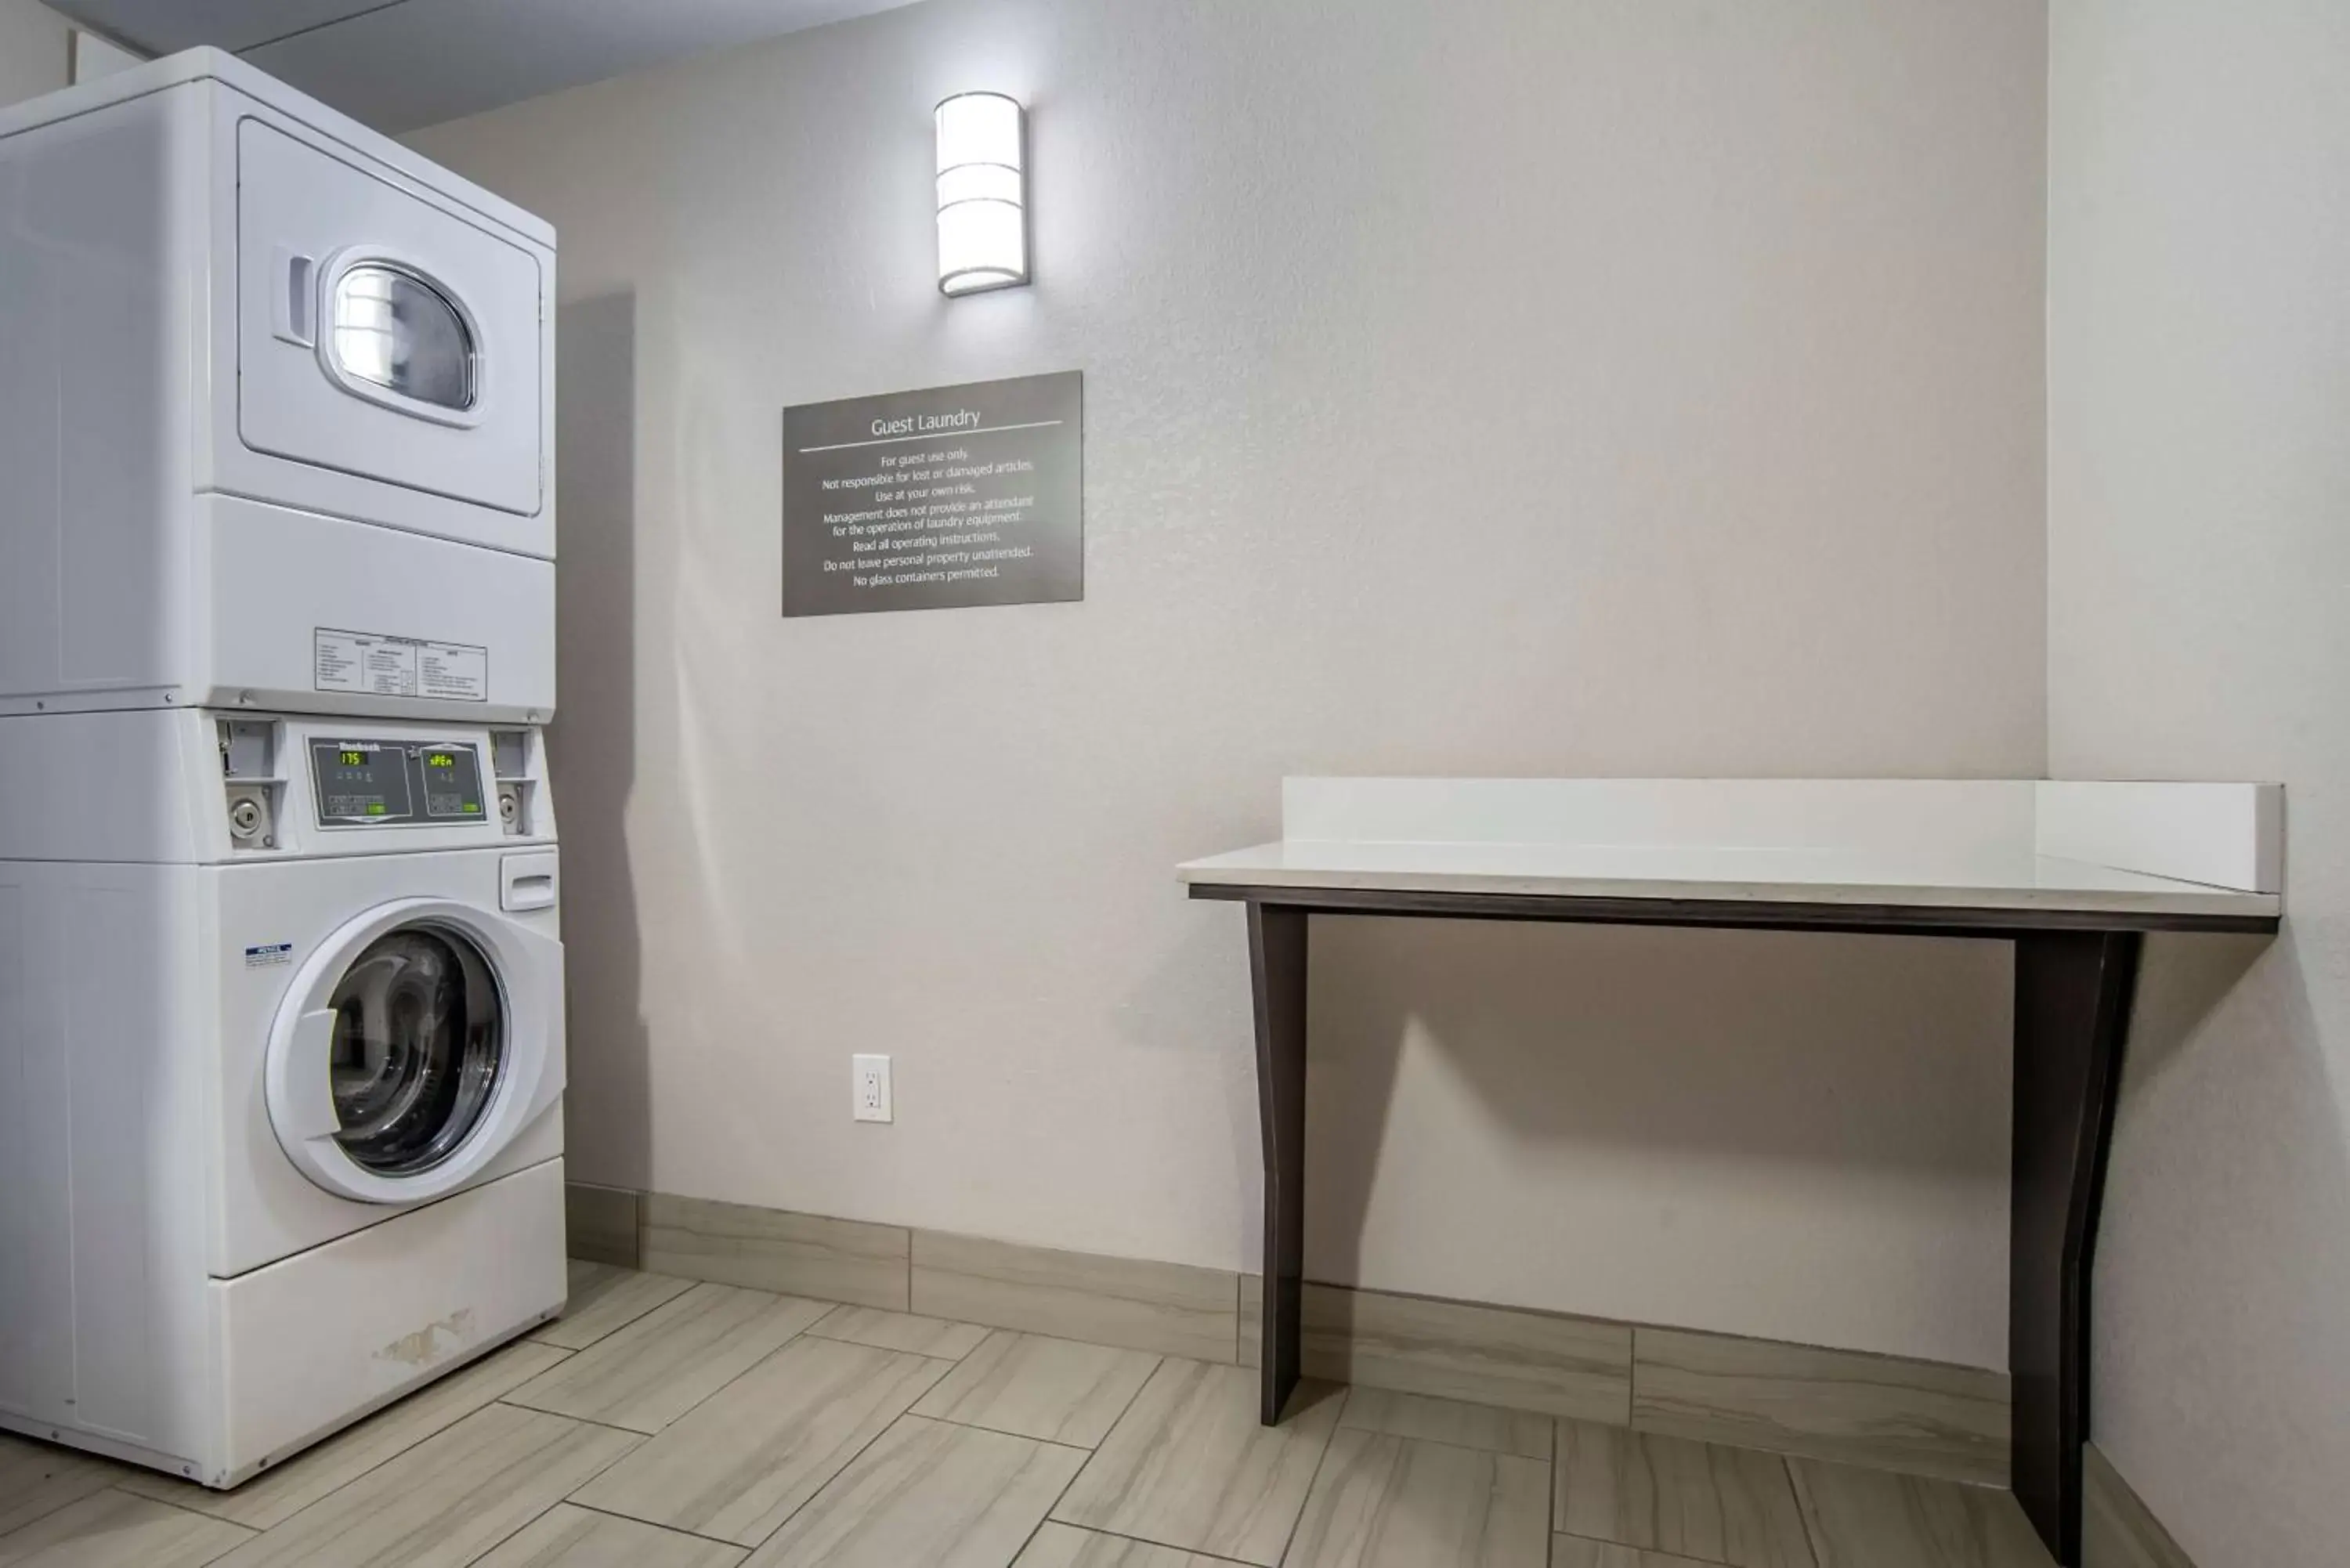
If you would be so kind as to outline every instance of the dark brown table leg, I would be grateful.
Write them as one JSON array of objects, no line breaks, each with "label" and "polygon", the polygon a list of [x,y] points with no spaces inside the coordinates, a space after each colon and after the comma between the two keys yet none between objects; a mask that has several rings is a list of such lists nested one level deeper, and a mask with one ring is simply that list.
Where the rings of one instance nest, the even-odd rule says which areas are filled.
[{"label": "dark brown table leg", "polygon": [[2012,1479],[2014,1493],[2058,1563],[2075,1568],[2081,1563],[2082,1446],[2088,1437],[2090,1290],[2098,1220],[2128,1020],[2142,940],[2137,932],[2029,932],[2015,939],[2014,1084],[2011,1250],[2010,1355],[2013,1386]]},{"label": "dark brown table leg", "polygon": [[1263,1424],[1275,1425],[1299,1376],[1303,1254],[1305,1096],[1306,1048],[1307,917],[1302,909],[1251,900],[1247,907],[1254,1008],[1263,1164],[1263,1277],[1261,1349]]}]

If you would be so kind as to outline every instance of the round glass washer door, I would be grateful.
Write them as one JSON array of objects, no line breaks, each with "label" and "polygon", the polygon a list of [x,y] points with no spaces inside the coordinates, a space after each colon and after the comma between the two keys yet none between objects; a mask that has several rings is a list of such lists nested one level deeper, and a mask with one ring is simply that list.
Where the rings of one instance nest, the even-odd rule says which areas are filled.
[{"label": "round glass washer door", "polygon": [[280,998],[265,1049],[263,1087],[268,1122],[278,1146],[302,1176],[331,1194],[369,1203],[408,1206],[445,1195],[478,1179],[559,1104],[564,1086],[562,947],[558,940],[476,902],[413,896],[393,900],[352,918],[308,952]]},{"label": "round glass washer door", "polygon": [[352,1162],[373,1175],[394,1179],[411,1177],[440,1167],[466,1144],[494,1098],[509,1056],[502,992],[489,961],[473,940],[446,926],[400,926],[374,938],[350,962],[327,1002],[334,1017],[328,1040],[328,1085],[338,1128],[333,1140]]}]

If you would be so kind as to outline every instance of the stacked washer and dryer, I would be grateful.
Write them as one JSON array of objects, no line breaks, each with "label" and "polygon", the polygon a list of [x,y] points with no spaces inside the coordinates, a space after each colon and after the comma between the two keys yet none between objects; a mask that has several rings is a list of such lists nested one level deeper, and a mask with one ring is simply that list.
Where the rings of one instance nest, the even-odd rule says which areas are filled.
[{"label": "stacked washer and dryer", "polygon": [[553,234],[549,226],[225,55],[205,49],[0,112],[0,1425],[226,1487],[558,1312],[566,1294],[560,1096],[565,1081],[559,868],[541,727],[554,710]]}]

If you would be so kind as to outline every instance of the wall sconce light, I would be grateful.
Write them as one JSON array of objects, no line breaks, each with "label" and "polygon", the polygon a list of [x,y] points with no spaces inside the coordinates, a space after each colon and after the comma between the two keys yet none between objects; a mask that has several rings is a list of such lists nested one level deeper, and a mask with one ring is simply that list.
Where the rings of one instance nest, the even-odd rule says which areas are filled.
[{"label": "wall sconce light", "polygon": [[949,97],[936,106],[939,288],[949,296],[1026,284],[1030,281],[1024,206],[1024,113],[1017,100],[993,92],[972,92]]}]

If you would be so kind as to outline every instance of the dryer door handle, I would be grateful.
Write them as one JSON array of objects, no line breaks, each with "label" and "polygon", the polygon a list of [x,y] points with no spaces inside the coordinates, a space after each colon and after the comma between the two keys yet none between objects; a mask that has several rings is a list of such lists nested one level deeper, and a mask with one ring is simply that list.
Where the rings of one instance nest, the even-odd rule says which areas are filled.
[{"label": "dryer door handle", "polygon": [[317,327],[317,265],[315,258],[281,244],[274,248],[273,335],[283,341],[303,348],[315,348]]}]

